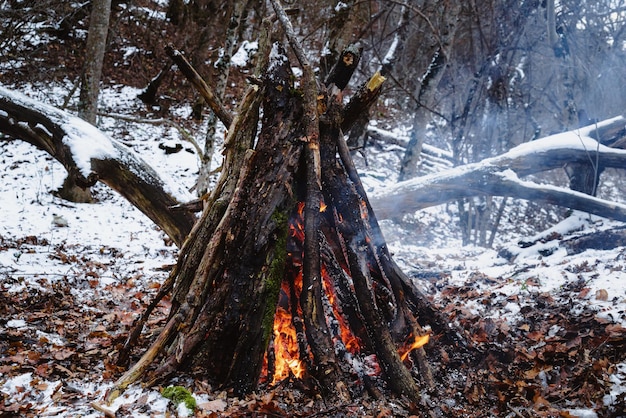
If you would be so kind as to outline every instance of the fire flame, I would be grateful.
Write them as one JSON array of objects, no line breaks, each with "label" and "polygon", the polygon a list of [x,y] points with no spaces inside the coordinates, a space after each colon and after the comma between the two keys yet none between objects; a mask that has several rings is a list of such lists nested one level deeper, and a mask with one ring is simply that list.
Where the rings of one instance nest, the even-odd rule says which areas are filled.
[{"label": "fire flame", "polygon": [[302,378],[306,369],[299,357],[299,352],[296,332],[293,326],[291,314],[283,308],[279,306],[276,312],[274,326],[275,369],[272,382],[272,385],[286,378],[291,374],[298,378]]},{"label": "fire flame", "polygon": [[360,341],[352,332],[340,310],[339,306],[336,302],[335,290],[330,276],[327,271],[326,267],[323,263],[321,271],[323,280],[323,284],[325,292],[328,296],[329,303],[339,326],[340,338],[348,352],[354,354],[360,351]]},{"label": "fire flame", "polygon": [[[304,202],[298,202],[296,214],[289,222],[289,234],[294,244],[289,248],[287,262],[292,267],[288,268],[287,278],[282,284],[281,296],[282,300],[277,306],[274,319],[273,332],[273,373],[271,386],[291,376],[302,379],[306,372],[306,365],[302,360],[311,353],[300,353],[300,346],[294,323],[292,312],[302,313],[297,301],[302,291],[302,245],[304,241]],[[323,289],[332,312],[326,312],[336,320],[332,332],[334,341],[341,340],[348,356],[360,355],[362,348],[360,339],[355,335],[342,311],[341,301],[338,300],[334,281],[325,264],[322,262],[321,271]],[[425,345],[429,340],[429,335],[416,336],[411,334],[406,341],[397,351],[404,362],[412,351]],[[377,375],[380,371],[375,355],[371,354],[362,358],[368,374]],[[368,216],[366,202],[361,202],[361,217],[366,220]],[[324,212],[328,207],[322,200],[320,204],[320,212]],[[268,373],[267,362],[268,358],[266,353],[264,369]],[[339,212],[339,222],[343,221]]]},{"label": "fire flame", "polygon": [[[411,336],[407,341],[404,346],[400,348],[399,353],[403,362],[413,350],[422,347],[429,342],[429,335],[427,334],[425,335],[415,337]],[[414,342],[409,343],[412,338]]]}]

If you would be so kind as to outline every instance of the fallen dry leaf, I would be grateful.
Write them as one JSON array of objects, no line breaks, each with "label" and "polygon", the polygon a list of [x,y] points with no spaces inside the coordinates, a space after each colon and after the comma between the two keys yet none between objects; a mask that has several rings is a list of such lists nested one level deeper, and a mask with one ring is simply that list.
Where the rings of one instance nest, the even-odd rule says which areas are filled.
[{"label": "fallen dry leaf", "polygon": [[596,300],[603,301],[607,301],[609,296],[607,290],[603,289],[599,289],[596,293],[595,298]]},{"label": "fallen dry leaf", "polygon": [[227,406],[227,402],[225,400],[221,399],[216,399],[198,404],[198,408],[199,408],[204,411],[209,412],[224,412]]}]

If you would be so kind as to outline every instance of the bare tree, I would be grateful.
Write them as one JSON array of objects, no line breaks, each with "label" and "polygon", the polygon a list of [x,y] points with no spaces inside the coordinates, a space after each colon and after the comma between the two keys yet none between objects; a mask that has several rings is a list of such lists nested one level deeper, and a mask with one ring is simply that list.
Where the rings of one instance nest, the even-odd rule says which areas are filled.
[{"label": "bare tree", "polygon": [[[245,8],[249,6],[250,0],[238,0],[233,2],[229,3],[230,16],[228,17],[229,21],[225,35],[224,44],[218,61],[215,65],[217,73],[214,79],[214,92],[219,99],[223,101],[229,75],[232,55],[238,39],[241,16],[245,14]],[[196,186],[196,191],[199,196],[203,195],[207,192],[209,185],[209,176],[211,172],[211,163],[215,148],[216,134],[218,119],[214,112],[210,112],[207,118],[207,130],[205,136],[203,157],[200,165],[199,174]]]}]

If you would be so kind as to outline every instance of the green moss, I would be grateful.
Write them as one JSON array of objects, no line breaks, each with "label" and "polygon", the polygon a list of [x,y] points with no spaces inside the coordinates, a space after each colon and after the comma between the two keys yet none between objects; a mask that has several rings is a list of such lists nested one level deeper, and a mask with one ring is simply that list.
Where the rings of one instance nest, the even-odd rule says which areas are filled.
[{"label": "green moss", "polygon": [[195,411],[196,407],[196,401],[191,392],[185,388],[181,386],[170,386],[163,389],[161,393],[164,398],[170,399],[177,407],[180,403],[184,403],[187,408],[192,411]]},{"label": "green moss", "polygon": [[266,305],[262,324],[264,332],[263,339],[267,343],[273,329],[275,311],[280,289],[284,276],[286,252],[286,242],[288,234],[288,212],[277,210],[272,215],[272,221],[277,225],[276,242],[273,258],[270,263],[269,270],[264,283],[266,298]]}]

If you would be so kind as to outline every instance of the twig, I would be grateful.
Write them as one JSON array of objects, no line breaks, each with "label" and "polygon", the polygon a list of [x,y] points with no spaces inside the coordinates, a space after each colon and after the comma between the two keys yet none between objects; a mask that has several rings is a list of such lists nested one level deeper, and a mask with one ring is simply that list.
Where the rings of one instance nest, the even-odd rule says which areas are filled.
[{"label": "twig", "polygon": [[527,418],[522,414],[521,413],[518,409],[513,407],[510,403],[507,403],[507,407],[517,416],[523,418]]},{"label": "twig", "polygon": [[96,410],[102,413],[108,418],[115,418],[116,416],[115,412],[105,407],[94,401],[95,402],[91,402],[90,406]]}]

